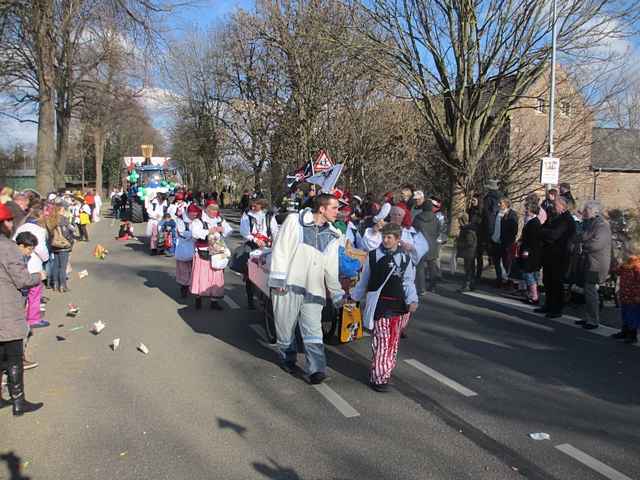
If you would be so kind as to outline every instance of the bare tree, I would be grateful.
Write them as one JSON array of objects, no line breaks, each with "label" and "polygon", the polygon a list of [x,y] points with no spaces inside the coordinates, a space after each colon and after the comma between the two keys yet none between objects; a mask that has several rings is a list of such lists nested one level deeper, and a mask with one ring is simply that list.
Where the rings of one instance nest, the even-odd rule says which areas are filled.
[{"label": "bare tree", "polygon": [[[461,205],[465,196],[473,193],[483,158],[498,139],[511,113],[534,84],[549,70],[551,23],[548,2],[541,0],[481,0],[474,2],[462,2],[455,0],[374,0],[370,2],[356,2],[354,11],[359,15],[365,14],[378,28],[362,31],[367,49],[360,44],[353,45],[354,50],[363,52],[363,57],[372,67],[385,72],[401,84],[424,120],[440,154],[439,160],[445,166],[451,181],[451,195],[457,205]],[[572,0],[559,3],[558,42],[563,61],[570,62],[583,59],[593,45],[627,34],[638,16],[638,4],[621,0]]]}]

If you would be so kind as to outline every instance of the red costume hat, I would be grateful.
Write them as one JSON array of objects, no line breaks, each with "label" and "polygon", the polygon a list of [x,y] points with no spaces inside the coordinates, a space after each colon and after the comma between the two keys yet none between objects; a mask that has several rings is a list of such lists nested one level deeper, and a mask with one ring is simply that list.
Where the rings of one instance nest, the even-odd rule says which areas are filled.
[{"label": "red costume hat", "polygon": [[190,204],[186,211],[189,213],[197,213],[199,216],[201,213],[201,209],[195,204]]},{"label": "red costume hat", "polygon": [[13,219],[13,214],[11,210],[4,204],[0,204],[0,221],[11,220]]},{"label": "red costume hat", "polygon": [[206,201],[206,205],[205,208],[207,208],[211,206],[216,206],[217,208],[218,204],[217,201],[213,200],[214,199],[210,199]]},{"label": "red costume hat", "polygon": [[175,200],[178,201],[184,201],[185,197],[184,193],[182,192],[177,192],[175,195]]}]

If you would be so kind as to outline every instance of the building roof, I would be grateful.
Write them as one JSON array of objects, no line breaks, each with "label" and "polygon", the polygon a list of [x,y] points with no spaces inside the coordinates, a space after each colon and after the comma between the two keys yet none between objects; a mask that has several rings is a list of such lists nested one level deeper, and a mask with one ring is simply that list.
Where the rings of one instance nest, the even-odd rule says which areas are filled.
[{"label": "building roof", "polygon": [[593,141],[591,154],[592,170],[615,171],[640,172],[640,130],[613,128],[593,128]]}]

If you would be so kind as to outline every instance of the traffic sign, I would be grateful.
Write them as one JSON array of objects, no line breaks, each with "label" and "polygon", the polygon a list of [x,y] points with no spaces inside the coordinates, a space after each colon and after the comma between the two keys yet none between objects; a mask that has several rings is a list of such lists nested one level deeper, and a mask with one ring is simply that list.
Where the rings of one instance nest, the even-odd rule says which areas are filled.
[{"label": "traffic sign", "polygon": [[543,157],[541,162],[540,183],[543,184],[557,184],[559,180],[560,166],[560,162],[559,158],[551,157]]},{"label": "traffic sign", "polygon": [[315,160],[313,169],[315,173],[319,173],[331,169],[334,165],[334,163],[328,155],[325,150],[320,150]]}]

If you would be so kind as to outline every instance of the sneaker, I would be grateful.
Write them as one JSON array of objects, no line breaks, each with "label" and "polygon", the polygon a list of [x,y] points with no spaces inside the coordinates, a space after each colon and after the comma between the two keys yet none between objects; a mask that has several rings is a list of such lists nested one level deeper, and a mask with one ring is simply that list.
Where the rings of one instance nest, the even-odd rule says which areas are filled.
[{"label": "sneaker", "polygon": [[313,385],[318,385],[324,382],[326,378],[326,374],[322,372],[315,372],[309,376],[309,382]]},{"label": "sneaker", "polygon": [[287,373],[292,374],[294,374],[296,370],[296,363],[282,362],[280,365],[281,369]]},{"label": "sneaker", "polygon": [[584,324],[582,327],[583,329],[588,330],[594,330],[600,327],[596,324]]},{"label": "sneaker", "polygon": [[627,338],[627,332],[625,331],[620,331],[620,332],[610,335],[610,339],[611,338],[618,340],[623,340]]},{"label": "sneaker", "polygon": [[219,310],[217,311],[223,310],[223,308],[218,301],[211,301],[210,305],[210,309],[213,310]]},{"label": "sneaker", "polygon": [[577,325],[582,326],[586,325],[586,321],[584,320],[578,320],[573,322],[575,323],[573,324]]},{"label": "sneaker", "polygon": [[389,392],[389,385],[386,383],[378,384],[374,383],[370,383],[371,388],[375,391],[381,393],[385,393]]},{"label": "sneaker", "polygon": [[34,329],[35,328],[44,328],[50,326],[50,323],[47,321],[43,319],[36,323],[30,325],[30,328]]},{"label": "sneaker", "polygon": [[39,366],[39,362],[35,362],[24,359],[23,362],[23,368],[25,371],[28,370],[35,368]]},{"label": "sneaker", "polygon": [[51,300],[48,297],[44,296],[41,299],[41,304],[45,304],[49,302]]}]

